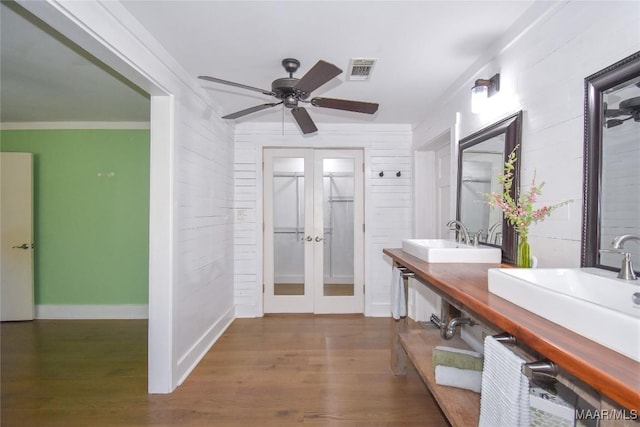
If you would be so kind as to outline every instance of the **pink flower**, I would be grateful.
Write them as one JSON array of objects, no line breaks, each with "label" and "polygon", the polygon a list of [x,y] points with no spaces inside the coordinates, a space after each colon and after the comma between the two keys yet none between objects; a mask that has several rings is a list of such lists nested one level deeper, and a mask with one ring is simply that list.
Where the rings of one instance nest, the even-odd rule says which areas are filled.
[{"label": "pink flower", "polygon": [[486,202],[491,206],[501,209],[507,222],[513,226],[520,235],[526,235],[530,224],[543,220],[545,216],[550,215],[551,211],[556,208],[570,202],[570,200],[551,206],[545,205],[538,209],[534,210],[533,205],[537,199],[537,195],[540,195],[544,182],[536,186],[536,177],[535,172],[528,191],[514,200],[511,196],[510,191],[513,185],[513,175],[514,165],[517,159],[515,154],[517,147],[510,154],[504,166],[504,171],[498,174],[498,180],[503,186],[503,190],[502,194],[494,192],[485,195],[490,199]]}]

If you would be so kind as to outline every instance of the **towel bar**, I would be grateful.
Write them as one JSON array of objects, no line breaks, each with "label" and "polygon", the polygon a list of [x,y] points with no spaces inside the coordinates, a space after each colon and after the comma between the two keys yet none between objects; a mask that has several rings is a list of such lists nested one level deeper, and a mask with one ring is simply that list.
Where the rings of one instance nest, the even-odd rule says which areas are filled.
[{"label": "towel bar", "polygon": [[398,271],[399,269],[401,273],[403,277],[403,278],[414,277],[415,277],[415,274],[406,267],[402,266],[398,266]]},{"label": "towel bar", "polygon": [[492,336],[497,341],[503,344],[513,345],[517,344],[517,338],[513,336],[506,332],[498,334]]},{"label": "towel bar", "polygon": [[546,382],[555,381],[559,371],[559,367],[553,362],[549,360],[541,360],[522,364],[522,373],[530,379],[530,380],[538,382]]}]

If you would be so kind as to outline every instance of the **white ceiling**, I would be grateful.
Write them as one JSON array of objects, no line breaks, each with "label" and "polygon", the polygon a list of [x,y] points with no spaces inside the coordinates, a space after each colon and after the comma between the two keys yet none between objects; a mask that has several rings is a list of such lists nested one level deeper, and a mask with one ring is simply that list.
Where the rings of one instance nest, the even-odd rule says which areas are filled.
[{"label": "white ceiling", "polygon": [[28,122],[145,121],[149,121],[149,100],[148,96],[61,35],[15,4],[2,1],[0,5],[0,122]]},{"label": "white ceiling", "polygon": [[[126,1],[122,3],[195,79],[199,75],[207,75],[269,90],[274,79],[287,76],[280,61],[288,56],[299,59],[302,67],[293,77],[300,77],[321,58],[347,71],[350,58],[363,57],[379,59],[369,82],[345,81],[345,73],[316,90],[312,95],[375,102],[381,105],[375,116],[313,107],[308,108],[316,123],[345,122],[406,123],[415,126],[424,120],[438,98],[532,5],[533,1],[282,1]],[[148,99],[133,88],[124,84],[78,53],[46,34],[2,4],[2,121],[111,120],[141,120],[141,111],[146,108],[144,120],[148,119]],[[223,115],[275,100],[259,93],[199,80],[198,84],[205,88]],[[282,121],[282,106],[245,116],[237,121]]]}]

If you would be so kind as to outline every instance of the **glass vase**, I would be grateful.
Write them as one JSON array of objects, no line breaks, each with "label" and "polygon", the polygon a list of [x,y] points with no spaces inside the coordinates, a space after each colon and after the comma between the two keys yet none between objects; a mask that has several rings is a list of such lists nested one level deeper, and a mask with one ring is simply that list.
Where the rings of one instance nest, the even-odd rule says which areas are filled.
[{"label": "glass vase", "polygon": [[518,244],[517,251],[516,267],[521,268],[530,268],[531,266],[530,248],[527,237],[526,235],[520,235]]}]

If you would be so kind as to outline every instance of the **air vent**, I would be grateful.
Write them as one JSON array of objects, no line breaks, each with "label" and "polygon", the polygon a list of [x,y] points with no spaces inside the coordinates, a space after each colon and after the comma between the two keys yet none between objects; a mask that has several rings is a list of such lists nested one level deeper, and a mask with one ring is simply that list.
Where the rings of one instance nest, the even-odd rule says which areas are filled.
[{"label": "air vent", "polygon": [[375,59],[355,58],[350,59],[349,72],[347,78],[348,80],[361,81],[369,80],[373,68],[377,60]]}]

